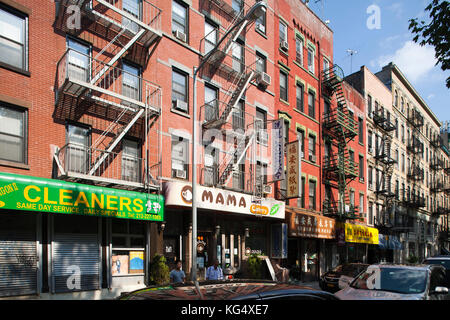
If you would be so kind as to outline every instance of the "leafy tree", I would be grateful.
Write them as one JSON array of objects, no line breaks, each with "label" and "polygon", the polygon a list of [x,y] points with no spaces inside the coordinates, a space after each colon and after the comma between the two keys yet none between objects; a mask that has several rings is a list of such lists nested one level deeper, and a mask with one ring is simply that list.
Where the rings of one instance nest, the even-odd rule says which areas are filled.
[{"label": "leafy tree", "polygon": [[167,266],[165,257],[161,255],[157,254],[155,254],[152,260],[150,267],[150,280],[157,285],[164,285],[169,283],[169,267]]},{"label": "leafy tree", "polygon": [[252,254],[248,259],[247,261],[248,265],[248,270],[250,274],[250,277],[254,279],[260,279],[262,276],[261,268],[262,266],[262,260],[260,259],[259,258],[257,254]]},{"label": "leafy tree", "polygon": [[[423,21],[418,22],[418,18],[410,19],[409,29],[415,36],[412,40],[422,46],[429,44],[435,48],[435,56],[437,60],[437,64],[441,63],[441,69],[444,71],[450,69],[450,52],[449,39],[450,31],[449,33],[450,19],[450,6],[448,0],[432,0],[430,4],[424,10],[429,11],[429,15],[431,22],[427,24]],[[446,81],[447,88],[450,88],[450,77],[448,77]]]}]

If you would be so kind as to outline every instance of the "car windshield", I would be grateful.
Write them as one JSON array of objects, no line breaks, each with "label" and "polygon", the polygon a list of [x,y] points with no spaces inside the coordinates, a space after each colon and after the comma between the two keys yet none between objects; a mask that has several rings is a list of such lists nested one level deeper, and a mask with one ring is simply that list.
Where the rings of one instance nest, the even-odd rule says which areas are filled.
[{"label": "car windshield", "polygon": [[426,270],[418,270],[402,268],[386,268],[375,266],[371,266],[356,279],[352,282],[351,287],[358,289],[387,291],[404,294],[417,294],[425,291],[427,280],[427,274]]},{"label": "car windshield", "polygon": [[442,265],[446,270],[450,269],[450,260],[437,260],[439,259],[434,260],[433,258],[433,260],[429,259],[431,260],[426,260],[425,259],[424,264],[433,264]]},{"label": "car windshield", "polygon": [[354,277],[361,271],[362,271],[363,267],[362,265],[356,265],[348,264],[346,265],[340,265],[336,267],[333,271],[335,273],[337,273],[343,275]]}]

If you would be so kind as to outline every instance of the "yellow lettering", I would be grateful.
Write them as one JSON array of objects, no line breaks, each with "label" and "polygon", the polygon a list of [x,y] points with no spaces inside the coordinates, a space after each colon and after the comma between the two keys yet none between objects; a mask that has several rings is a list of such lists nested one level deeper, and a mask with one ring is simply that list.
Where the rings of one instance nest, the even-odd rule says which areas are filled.
[{"label": "yellow lettering", "polygon": [[[79,193],[74,205],[77,206],[78,206],[79,203],[83,203],[84,204],[88,207],[90,206],[88,201],[84,192],[81,192]],[[81,199],[82,198],[84,199]]]},{"label": "yellow lettering", "polygon": [[123,207],[126,207],[128,211],[131,211],[129,212],[133,211],[131,210],[129,205],[131,204],[131,199],[125,197],[121,197],[120,200],[120,210],[122,211],[124,210]]},{"label": "yellow lettering", "polygon": [[48,189],[46,186],[44,189],[44,203],[51,204],[57,204],[57,201],[52,201],[48,199]]},{"label": "yellow lettering", "polygon": [[63,193],[70,193],[74,192],[72,190],[60,189],[59,196],[59,203],[62,205],[67,205],[71,206],[72,204],[73,203],[63,201],[66,199],[72,199],[72,196],[70,195],[66,195]]},{"label": "yellow lettering", "polygon": [[105,195],[101,194],[100,201],[96,194],[92,194],[92,207],[95,208],[95,203],[97,203],[100,209],[104,209],[104,196]]},{"label": "yellow lettering", "polygon": [[107,195],[107,209],[110,210],[118,210],[118,208],[117,207],[113,207],[110,205],[117,205],[117,203],[116,199],[118,198],[117,196]]},{"label": "yellow lettering", "polygon": [[[134,210],[136,212],[142,212],[143,210],[143,204],[142,206],[143,202],[142,199],[137,199],[139,198],[135,199],[134,199],[133,203],[135,207]],[[136,208],[137,207],[139,208]]]},{"label": "yellow lettering", "polygon": [[39,192],[41,191],[39,187],[32,185],[28,185],[30,186],[25,187],[24,192],[24,196],[27,201],[32,202],[39,202],[41,198],[39,197],[33,198],[35,199],[30,198],[29,194],[29,190],[32,189],[33,189]]}]

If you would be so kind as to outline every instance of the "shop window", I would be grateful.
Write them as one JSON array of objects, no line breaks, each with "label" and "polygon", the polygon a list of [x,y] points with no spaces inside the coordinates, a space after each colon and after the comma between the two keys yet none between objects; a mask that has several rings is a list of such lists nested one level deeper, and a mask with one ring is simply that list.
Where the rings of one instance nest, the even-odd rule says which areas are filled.
[{"label": "shop window", "polygon": [[189,141],[184,138],[176,136],[172,136],[172,177],[182,179],[188,179],[188,151]]},{"label": "shop window", "polygon": [[8,107],[0,104],[0,159],[20,163],[27,163],[27,111]]},{"label": "shop window", "polygon": [[112,276],[125,275],[142,275],[144,272],[145,250],[145,225],[143,222],[137,221],[117,219],[112,219]]}]

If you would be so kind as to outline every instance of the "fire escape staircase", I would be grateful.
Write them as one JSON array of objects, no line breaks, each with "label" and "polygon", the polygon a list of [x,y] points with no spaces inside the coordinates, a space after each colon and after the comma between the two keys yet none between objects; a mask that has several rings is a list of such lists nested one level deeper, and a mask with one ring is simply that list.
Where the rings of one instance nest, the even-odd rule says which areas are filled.
[{"label": "fire escape staircase", "polygon": [[337,107],[324,115],[324,128],[327,132],[326,134],[332,139],[332,143],[337,147],[338,152],[337,163],[337,180],[339,195],[339,201],[337,213],[332,214],[341,219],[359,219],[355,212],[357,211],[351,203],[350,198],[349,183],[357,177],[357,173],[356,166],[353,159],[350,159],[350,154],[348,144],[351,141],[358,135],[357,131],[356,122],[349,111],[342,84],[344,77],[342,69],[339,66],[335,65],[322,72],[322,84],[324,93],[330,97],[336,94]]}]

